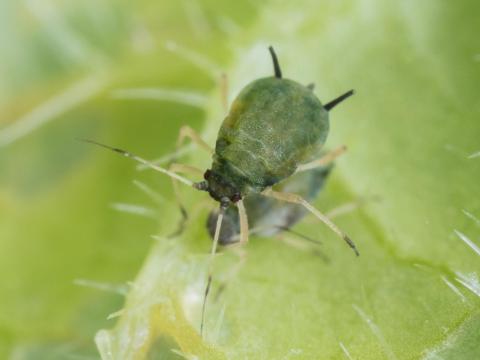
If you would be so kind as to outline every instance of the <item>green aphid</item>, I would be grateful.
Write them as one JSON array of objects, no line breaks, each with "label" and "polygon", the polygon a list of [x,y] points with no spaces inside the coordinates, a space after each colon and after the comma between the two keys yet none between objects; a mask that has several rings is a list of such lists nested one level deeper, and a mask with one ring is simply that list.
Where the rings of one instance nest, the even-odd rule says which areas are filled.
[{"label": "green aphid", "polygon": [[[234,101],[220,128],[217,139],[211,168],[205,171],[203,181],[193,182],[177,174],[177,172],[203,172],[190,166],[176,164],[168,170],[160,167],[129,152],[91,141],[87,141],[110,149],[146,165],[198,190],[205,191],[220,204],[220,214],[216,226],[217,236],[213,244],[211,254],[215,253],[224,212],[233,204],[238,208],[240,224],[240,241],[245,244],[248,240],[248,220],[242,200],[256,194],[301,205],[329,227],[338,235],[358,254],[356,247],[351,239],[324,215],[303,198],[297,194],[274,191],[271,187],[294,174],[308,170],[324,164],[323,158],[314,160],[327,139],[329,128],[329,111],[338,104],[353,94],[351,90],[323,106],[313,91],[313,85],[305,86],[295,81],[283,78],[276,55],[272,47],[269,47],[274,67],[274,76],[255,80],[244,88]],[[203,148],[211,149],[190,127],[183,127],[180,133],[179,143],[187,136]]]},{"label": "green aphid", "polygon": [[329,130],[328,110],[324,108],[311,89],[294,81],[282,78],[273,50],[271,49],[276,67],[276,76],[259,79],[246,86],[236,98],[218,133],[212,167],[205,174],[205,181],[202,185],[216,201],[235,202],[251,193],[260,193],[265,189],[292,175],[300,164],[310,161],[326,141]]},{"label": "green aphid", "polygon": [[[283,231],[288,231],[308,213],[305,209],[295,204],[280,202],[274,199],[263,196],[259,194],[253,194],[245,198],[245,208],[247,213],[250,233],[264,237],[271,237]],[[294,175],[274,186],[274,191],[291,192],[300,195],[308,201],[313,201],[318,195],[323,188],[333,168],[333,163]],[[240,238],[240,223],[238,212],[233,207],[229,207],[225,212],[221,229],[218,241],[219,245],[226,246],[232,245],[238,242]],[[219,211],[211,211],[207,220],[207,229],[212,239],[214,239],[216,223],[219,215]],[[308,240],[313,241],[313,239],[305,238]]]},{"label": "green aphid", "polygon": [[329,111],[337,104],[353,94],[353,90],[348,92],[324,106],[315,95],[311,86],[305,86],[295,81],[283,78],[274,49],[270,47],[276,76],[264,78],[254,81],[245,87],[233,102],[229,113],[223,122],[218,135],[211,169],[206,171],[204,175],[205,181],[195,184],[196,189],[208,191],[212,198],[220,202],[221,214],[233,203],[238,203],[242,242],[246,242],[248,238],[247,218],[243,210],[242,200],[252,194],[260,194],[281,200],[302,205],[324,222],[346,241],[358,255],[356,248],[351,240],[321,213],[297,195],[272,191],[270,187],[298,172],[305,169],[306,163],[312,162],[327,139],[329,128]]}]

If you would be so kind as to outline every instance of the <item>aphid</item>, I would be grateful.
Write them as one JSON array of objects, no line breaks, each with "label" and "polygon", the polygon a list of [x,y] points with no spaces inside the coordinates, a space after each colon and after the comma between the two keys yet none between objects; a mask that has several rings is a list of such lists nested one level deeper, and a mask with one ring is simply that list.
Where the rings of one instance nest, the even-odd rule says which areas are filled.
[{"label": "aphid", "polygon": [[[87,141],[109,149],[131,158],[198,190],[207,192],[220,206],[211,253],[211,261],[217,248],[221,227],[225,212],[233,203],[238,209],[241,244],[248,241],[249,226],[243,200],[256,194],[290,203],[299,204],[325,224],[349,245],[357,255],[359,254],[352,240],[329,219],[298,194],[275,191],[271,187],[293,175],[322,165],[325,159],[314,159],[327,139],[329,128],[329,111],[338,104],[353,94],[351,90],[328,103],[323,105],[315,95],[311,86],[305,86],[295,81],[283,78],[279,63],[273,48],[269,46],[274,68],[274,76],[259,79],[252,82],[243,89],[232,104],[229,112],[220,127],[214,151],[190,127],[183,127],[180,133],[178,144],[187,138],[213,153],[213,161],[210,169],[203,171],[193,167],[175,163],[167,170],[129,152],[92,141]],[[203,174],[204,181],[194,182],[177,174],[178,172],[198,174]],[[212,278],[210,273],[205,291],[203,313]],[[203,314],[201,328],[203,328]]]}]

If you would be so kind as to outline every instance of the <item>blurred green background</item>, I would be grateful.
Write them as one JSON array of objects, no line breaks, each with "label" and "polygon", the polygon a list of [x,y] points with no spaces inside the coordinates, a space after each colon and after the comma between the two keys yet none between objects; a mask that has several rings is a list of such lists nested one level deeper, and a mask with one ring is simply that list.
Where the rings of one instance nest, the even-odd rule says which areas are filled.
[{"label": "blurred green background", "polygon": [[[219,340],[205,339],[217,357],[277,359],[480,359],[480,249],[480,104],[478,97],[480,86],[480,5],[472,0],[455,2],[423,1],[308,1],[225,2],[216,0],[182,1],[109,1],[1,0],[0,11],[0,359],[99,359],[93,337],[100,328],[113,328],[115,321],[106,317],[124,306],[124,295],[142,266],[149,268],[169,255],[150,235],[164,235],[177,217],[169,179],[151,172],[138,172],[130,161],[74,140],[86,137],[124,148],[152,159],[173,151],[179,128],[185,124],[203,132],[212,145],[223,115],[219,94],[220,73],[229,75],[231,99],[249,81],[272,73],[266,46],[275,45],[285,76],[304,83],[315,82],[317,94],[324,102],[353,87],[358,95],[333,113],[329,146],[347,144],[350,153],[338,162],[334,175],[317,206],[323,210],[363,196],[377,196],[381,199],[337,221],[356,241],[362,255],[358,260],[331,234],[310,220],[299,226],[302,232],[323,236],[329,263],[274,241],[251,241],[248,262],[226,293],[226,321]],[[207,210],[191,220],[190,238],[178,239],[186,255],[208,253],[209,241],[203,226]],[[160,331],[174,339],[149,352],[148,358],[182,358],[169,351],[172,346],[185,354],[196,355],[193,343],[183,341],[190,333],[175,336],[175,324]],[[159,206],[131,181],[140,180],[166,198]],[[118,353],[110,358],[145,358],[136,352]],[[155,284],[160,279],[148,272],[137,279]],[[195,155],[190,162],[208,167],[208,158]],[[114,210],[133,203],[132,214]],[[191,208],[203,199],[196,197],[190,200]],[[186,289],[172,285],[180,296]]]}]

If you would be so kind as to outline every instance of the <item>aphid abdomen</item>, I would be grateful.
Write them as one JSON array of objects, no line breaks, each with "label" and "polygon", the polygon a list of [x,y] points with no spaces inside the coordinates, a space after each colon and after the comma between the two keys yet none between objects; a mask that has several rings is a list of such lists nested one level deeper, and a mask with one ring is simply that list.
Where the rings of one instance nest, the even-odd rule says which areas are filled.
[{"label": "aphid abdomen", "polygon": [[259,191],[292,175],[299,164],[309,160],[316,154],[327,138],[329,127],[328,114],[314,94],[306,87],[292,80],[273,78],[264,78],[253,82],[242,91],[232,105],[230,112],[221,126],[217,140],[212,170],[221,174],[244,189],[249,187]]}]

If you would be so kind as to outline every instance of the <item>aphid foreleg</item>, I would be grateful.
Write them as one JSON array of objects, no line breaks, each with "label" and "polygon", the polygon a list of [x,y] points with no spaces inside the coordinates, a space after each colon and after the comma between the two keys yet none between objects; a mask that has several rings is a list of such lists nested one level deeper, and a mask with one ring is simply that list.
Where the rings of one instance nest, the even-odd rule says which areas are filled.
[{"label": "aphid foreleg", "polygon": [[248,241],[249,237],[249,232],[248,219],[245,208],[243,202],[243,200],[239,200],[237,203],[238,213],[239,211],[240,229],[240,243],[245,245]]},{"label": "aphid foreleg", "polygon": [[261,193],[261,194],[265,196],[273,198],[279,200],[298,204],[303,206],[320,220],[324,223],[334,232],[346,242],[353,250],[358,257],[359,253],[355,245],[351,239],[342,231],[326,216],[319,211],[308,202],[300,196],[296,194],[288,193],[277,192],[272,190],[271,188],[268,188]]},{"label": "aphid foreleg", "polygon": [[323,166],[327,165],[331,163],[340,156],[344,154],[348,148],[344,145],[341,146],[329,152],[320,158],[312,161],[308,163],[304,164],[298,166],[296,172],[297,173],[313,169],[317,167]]}]

